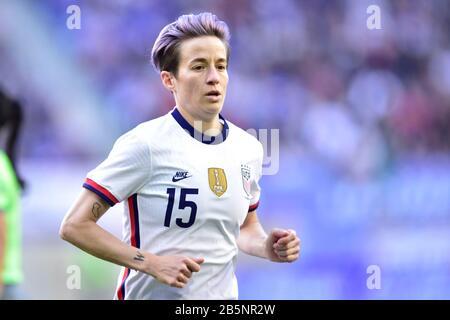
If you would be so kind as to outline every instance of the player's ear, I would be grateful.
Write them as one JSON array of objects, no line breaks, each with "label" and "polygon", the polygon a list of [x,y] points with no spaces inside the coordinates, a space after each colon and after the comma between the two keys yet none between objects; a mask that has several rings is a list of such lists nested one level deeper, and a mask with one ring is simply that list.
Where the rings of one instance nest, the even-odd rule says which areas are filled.
[{"label": "player's ear", "polygon": [[167,71],[161,71],[160,75],[163,85],[170,91],[174,91],[175,87],[174,78],[173,74]]}]

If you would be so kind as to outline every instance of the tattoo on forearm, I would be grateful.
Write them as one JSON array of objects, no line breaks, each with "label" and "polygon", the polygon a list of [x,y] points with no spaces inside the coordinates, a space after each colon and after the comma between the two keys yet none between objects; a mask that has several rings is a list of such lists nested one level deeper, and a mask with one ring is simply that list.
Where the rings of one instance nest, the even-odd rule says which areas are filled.
[{"label": "tattoo on forearm", "polygon": [[137,253],[135,257],[134,256],[134,260],[140,261],[144,261],[144,257],[138,250]]},{"label": "tattoo on forearm", "polygon": [[92,213],[94,217],[98,219],[100,216],[100,211],[101,205],[97,202],[96,201],[93,205],[92,209]]}]

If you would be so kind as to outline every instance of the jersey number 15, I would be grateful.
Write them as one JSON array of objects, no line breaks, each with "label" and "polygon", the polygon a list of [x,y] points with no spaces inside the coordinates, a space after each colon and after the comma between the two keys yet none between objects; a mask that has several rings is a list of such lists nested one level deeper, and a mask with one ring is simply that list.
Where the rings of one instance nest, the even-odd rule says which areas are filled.
[{"label": "jersey number 15", "polygon": [[[181,210],[187,208],[191,208],[191,211],[189,219],[187,222],[183,222],[181,218],[177,218],[175,221],[178,226],[183,228],[187,228],[193,225],[195,221],[197,210],[197,206],[195,202],[186,200],[186,195],[193,194],[198,194],[198,189],[190,188],[181,188],[179,203],[178,208]],[[171,220],[175,198],[175,188],[167,188],[167,194],[169,194],[168,204],[165,217],[164,226],[170,227]]]}]

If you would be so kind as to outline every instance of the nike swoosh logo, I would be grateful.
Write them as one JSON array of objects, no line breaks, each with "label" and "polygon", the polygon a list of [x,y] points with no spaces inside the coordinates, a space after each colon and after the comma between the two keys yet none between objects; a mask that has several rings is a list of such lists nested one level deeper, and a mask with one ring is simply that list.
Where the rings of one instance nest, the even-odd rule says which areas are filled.
[{"label": "nike swoosh logo", "polygon": [[172,182],[177,182],[184,179],[192,177],[192,175],[190,176],[178,177],[174,177],[172,178]]}]

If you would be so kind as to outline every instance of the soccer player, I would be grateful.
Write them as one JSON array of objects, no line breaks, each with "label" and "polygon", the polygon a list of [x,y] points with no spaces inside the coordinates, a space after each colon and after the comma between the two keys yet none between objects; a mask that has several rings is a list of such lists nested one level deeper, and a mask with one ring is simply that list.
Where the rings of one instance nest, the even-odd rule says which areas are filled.
[{"label": "soccer player", "polygon": [[[278,262],[293,262],[298,258],[300,241],[293,230],[274,229],[267,236],[258,220],[256,211],[260,196],[259,180],[262,173],[263,148],[257,139],[223,118],[220,114],[226,94],[228,80],[229,44],[229,31],[227,25],[210,12],[197,15],[184,15],[162,29],[153,47],[152,63],[159,72],[163,86],[173,93],[176,105],[171,112],[161,117],[141,124],[117,139],[107,159],[87,174],[82,193],[68,212],[61,225],[60,234],[62,238],[93,255],[123,266],[117,285],[115,299],[238,299],[238,290],[235,272],[238,248],[249,254]],[[96,224],[97,220],[112,206],[119,202],[124,202],[123,242],[119,240]]]},{"label": "soccer player", "polygon": [[16,144],[22,120],[22,112],[21,105],[17,102],[13,100],[0,91],[0,133],[6,133],[6,148],[0,148],[0,299],[11,300],[22,299],[26,297],[20,288],[20,284],[23,280],[23,273],[21,263],[21,246],[20,203],[21,189],[24,185],[24,181],[17,172],[15,162]]}]

